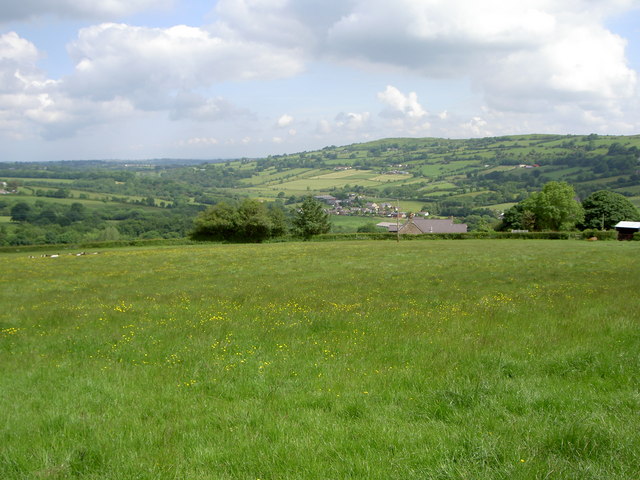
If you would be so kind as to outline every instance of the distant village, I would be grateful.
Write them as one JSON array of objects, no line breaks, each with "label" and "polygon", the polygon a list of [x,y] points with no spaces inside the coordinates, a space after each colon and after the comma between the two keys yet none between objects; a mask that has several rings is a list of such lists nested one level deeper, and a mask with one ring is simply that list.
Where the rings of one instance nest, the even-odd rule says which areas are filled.
[{"label": "distant village", "polygon": [[[347,198],[342,200],[330,195],[320,195],[314,196],[315,199],[327,205],[326,211],[332,215],[369,216],[385,216],[396,221],[381,222],[376,225],[381,229],[390,232],[405,234],[448,233],[467,233],[467,225],[454,223],[453,218],[445,219],[427,219],[429,212],[420,212],[409,215],[405,212],[400,212],[397,207],[390,203],[383,203],[367,202],[362,206],[358,206],[363,203],[361,197],[355,194],[350,194]],[[403,219],[401,224],[399,219]]]},{"label": "distant village", "polygon": [[[386,216],[395,218],[398,214],[401,218],[406,218],[406,213],[402,212],[397,213],[397,206],[387,203],[363,202],[362,197],[352,192],[346,199],[339,199],[330,195],[317,195],[313,197],[319,201],[328,206],[327,212],[333,215],[367,215]],[[420,212],[420,215],[427,216],[428,212]]]}]

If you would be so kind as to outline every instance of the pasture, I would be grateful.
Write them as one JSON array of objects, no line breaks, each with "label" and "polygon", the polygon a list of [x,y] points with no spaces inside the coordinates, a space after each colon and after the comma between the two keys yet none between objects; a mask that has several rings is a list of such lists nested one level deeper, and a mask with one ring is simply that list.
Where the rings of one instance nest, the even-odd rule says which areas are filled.
[{"label": "pasture", "polygon": [[631,479],[640,471],[640,324],[640,242],[434,240],[405,242],[290,243],[257,245],[206,245],[106,250],[94,255],[33,258],[25,251],[0,254],[2,291],[0,321],[0,478],[6,479],[481,479]]}]

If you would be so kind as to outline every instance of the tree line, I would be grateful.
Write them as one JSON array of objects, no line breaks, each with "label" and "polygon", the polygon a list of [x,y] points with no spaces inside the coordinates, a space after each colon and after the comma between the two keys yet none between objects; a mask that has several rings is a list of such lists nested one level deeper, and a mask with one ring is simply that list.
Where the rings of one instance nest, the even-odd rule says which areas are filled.
[{"label": "tree line", "polygon": [[258,243],[268,239],[292,235],[307,239],[314,235],[329,232],[331,225],[329,219],[329,214],[325,212],[323,205],[309,195],[298,208],[287,211],[280,202],[264,203],[254,199],[245,199],[236,205],[224,201],[210,207],[198,215],[194,222],[195,226],[191,234],[192,239],[236,242],[253,242]]},{"label": "tree line", "polygon": [[505,230],[556,231],[579,229],[591,229],[606,230],[611,229],[620,221],[633,221],[640,220],[640,214],[638,210],[627,198],[620,194],[605,190],[594,192],[581,202],[577,198],[574,188],[566,182],[559,182],[553,181],[544,185],[541,191],[533,193],[528,197],[505,211],[503,219],[498,229]]}]

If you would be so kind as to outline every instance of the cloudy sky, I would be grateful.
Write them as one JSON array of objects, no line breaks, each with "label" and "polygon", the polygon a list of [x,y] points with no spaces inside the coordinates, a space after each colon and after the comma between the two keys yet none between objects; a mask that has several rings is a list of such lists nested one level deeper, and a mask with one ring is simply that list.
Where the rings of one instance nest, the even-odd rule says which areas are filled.
[{"label": "cloudy sky", "polygon": [[429,136],[462,138],[520,133],[601,134],[640,134],[640,0],[39,0],[4,1],[0,8],[0,161],[73,159],[218,158],[265,156],[397,136]]}]

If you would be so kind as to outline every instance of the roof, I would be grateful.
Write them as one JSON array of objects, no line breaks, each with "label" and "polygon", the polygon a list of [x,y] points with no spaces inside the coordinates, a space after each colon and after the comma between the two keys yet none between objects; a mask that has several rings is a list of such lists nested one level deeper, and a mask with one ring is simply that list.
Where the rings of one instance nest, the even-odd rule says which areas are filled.
[{"label": "roof", "polygon": [[408,223],[412,223],[423,233],[467,233],[467,224],[454,224],[452,219],[422,219],[414,218]]},{"label": "roof", "polygon": [[616,229],[631,229],[640,230],[640,222],[624,221],[620,221],[615,226]]}]

